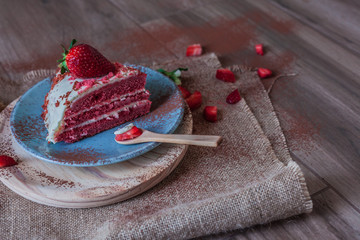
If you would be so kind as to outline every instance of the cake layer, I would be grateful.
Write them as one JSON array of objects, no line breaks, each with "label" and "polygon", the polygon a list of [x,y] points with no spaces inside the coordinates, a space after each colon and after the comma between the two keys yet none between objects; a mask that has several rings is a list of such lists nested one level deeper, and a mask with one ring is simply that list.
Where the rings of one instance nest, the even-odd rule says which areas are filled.
[{"label": "cake layer", "polygon": [[119,96],[127,93],[139,90],[144,89],[146,81],[146,74],[140,73],[139,75],[131,76],[115,83],[109,84],[82,97],[71,103],[70,108],[68,114],[70,115],[82,110],[83,109],[89,108],[104,101],[114,98],[115,96]]},{"label": "cake layer", "polygon": [[81,110],[81,111],[71,115],[69,115],[70,110],[66,112],[64,122],[65,128],[73,127],[83,122],[91,119],[120,108],[129,104],[135,102],[143,100],[147,100],[149,97],[149,92],[144,89],[140,90],[142,91],[137,91],[132,93],[119,96],[115,96],[117,97],[97,105],[95,105],[89,108]]},{"label": "cake layer", "polygon": [[69,116],[82,110],[109,100],[121,95],[143,89],[145,85],[146,75],[137,69],[117,63],[114,63],[116,69],[115,73],[111,72],[104,76],[103,77],[83,79],[77,78],[68,73],[61,74],[60,70],[53,79],[51,89],[47,95],[46,95],[43,107],[44,111],[42,115],[48,132],[47,140],[54,143],[56,142],[55,138],[65,127],[64,122],[65,112],[71,108],[67,116]]},{"label": "cake layer", "polygon": [[110,129],[128,121],[132,120],[149,112],[150,110],[151,102],[148,100],[144,100],[131,105],[131,107],[124,107],[115,111],[108,115],[98,120],[91,120],[84,123],[86,125],[79,125],[75,127],[68,129],[64,129],[66,130],[56,137],[56,142],[60,141],[64,141],[68,143],[72,143],[86,137],[92,136],[96,134],[105,130]]}]

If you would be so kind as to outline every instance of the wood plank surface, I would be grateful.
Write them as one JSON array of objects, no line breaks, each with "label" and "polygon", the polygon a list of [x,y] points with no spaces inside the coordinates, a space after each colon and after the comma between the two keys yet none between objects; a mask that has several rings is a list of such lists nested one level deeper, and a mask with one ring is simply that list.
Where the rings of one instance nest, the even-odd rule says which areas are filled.
[{"label": "wood plank surface", "polygon": [[[273,85],[274,77],[263,81],[265,87],[271,89],[270,95],[287,139],[292,155],[302,168],[314,201],[314,213],[304,215],[266,225],[205,238],[214,239],[360,239],[358,227],[360,223],[360,93],[360,5],[358,1],[348,0],[291,1],[287,0],[275,1],[245,1],[223,0],[172,1],[168,0],[152,1],[143,0],[127,1],[108,0],[104,1],[66,1],[59,3],[52,1],[0,1],[0,77],[1,89],[0,102],[8,104],[35,83],[22,80],[25,72],[38,68],[52,68],[61,51],[59,44],[68,44],[73,37],[96,45],[105,55],[114,60],[141,63],[159,62],[184,56],[187,44],[202,43],[206,52],[217,52],[223,65],[243,64],[253,67],[268,67],[277,75],[296,73],[297,77],[281,77]],[[253,47],[257,42],[265,44],[266,54],[262,56],[255,55]]]},{"label": "wood plank surface", "polygon": [[[100,2],[91,0],[74,2],[68,1],[61,3],[53,1],[38,1],[34,2],[22,1],[1,1],[0,6],[0,26],[0,77],[3,89],[0,100],[7,105],[35,83],[22,81],[24,74],[29,71],[41,68],[53,68],[62,51],[60,44],[68,45],[74,37],[80,42],[84,42],[95,45],[106,56],[110,59],[122,62],[141,63],[150,63],[158,59],[172,59],[173,55],[129,18],[108,1]],[[144,39],[141,43],[136,39]]]},{"label": "wood plank surface", "polygon": [[[63,208],[91,208],[110,205],[116,203],[127,200],[144,192],[156,185],[170,174],[180,162],[185,155],[189,145],[171,144],[163,144],[156,148],[142,155],[129,160],[109,165],[89,167],[71,167],[49,163],[31,155],[26,151],[14,140],[11,146],[18,157],[22,160],[17,166],[17,170],[13,172],[9,171],[6,176],[1,178],[1,182],[14,192],[25,198],[40,204]],[[3,146],[11,137],[10,123],[9,115],[4,112],[11,112],[15,105],[17,100],[14,100],[4,111],[0,113],[0,145]],[[176,130],[176,134],[191,134],[193,125],[192,117],[190,109],[186,108],[184,115],[184,120]]]},{"label": "wood plank surface", "polygon": [[327,189],[313,196],[314,210],[311,214],[298,216],[264,225],[242,230],[241,232],[235,232],[216,235],[218,236],[208,236],[207,239],[215,240],[218,239],[238,239],[236,240],[248,239],[252,240],[261,239],[281,240],[286,239],[356,239],[360,238],[360,231],[358,227],[360,223],[360,213],[352,208],[351,206],[332,190]]}]

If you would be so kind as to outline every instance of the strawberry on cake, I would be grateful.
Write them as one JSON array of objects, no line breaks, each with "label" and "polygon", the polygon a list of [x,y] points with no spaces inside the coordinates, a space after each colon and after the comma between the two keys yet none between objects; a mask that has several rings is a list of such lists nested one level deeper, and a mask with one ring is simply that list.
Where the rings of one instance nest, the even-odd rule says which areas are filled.
[{"label": "strawberry on cake", "polygon": [[149,92],[145,90],[146,74],[137,69],[117,63],[112,63],[101,54],[94,48],[86,44],[74,45],[76,41],[74,39],[67,51],[64,47],[63,59],[59,60],[61,67],[52,80],[52,84],[51,89],[46,96],[42,115],[48,132],[47,141],[54,143],[62,141],[69,143],[75,142],[83,138],[91,136],[103,131],[114,127],[148,113],[150,110]]}]

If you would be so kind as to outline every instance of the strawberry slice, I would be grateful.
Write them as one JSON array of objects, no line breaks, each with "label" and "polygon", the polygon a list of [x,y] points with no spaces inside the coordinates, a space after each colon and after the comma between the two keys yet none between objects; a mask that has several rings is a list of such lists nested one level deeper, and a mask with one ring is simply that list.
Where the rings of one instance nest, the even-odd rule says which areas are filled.
[{"label": "strawberry slice", "polygon": [[121,141],[133,139],[141,135],[142,134],[142,130],[138,128],[137,127],[132,125],[132,127],[128,130],[122,133],[118,134],[117,135],[115,131],[115,140],[117,141]]},{"label": "strawberry slice", "polygon": [[62,59],[58,60],[61,64],[61,73],[70,72],[74,76],[80,78],[91,78],[100,77],[106,75],[111,72],[115,72],[115,66],[99,52],[91,46],[86,44],[81,44],[76,46],[72,46],[77,42],[73,39],[68,50],[63,46],[64,51]]},{"label": "strawberry slice", "polygon": [[189,97],[190,97],[191,93],[185,88],[181,86],[178,86],[178,87],[182,94],[184,98],[185,99]]},{"label": "strawberry slice", "polygon": [[256,44],[255,47],[256,53],[259,55],[264,55],[264,53],[263,44]]},{"label": "strawberry slice", "polygon": [[13,158],[5,155],[1,155],[0,158],[0,167],[6,167],[16,165],[18,164]]},{"label": "strawberry slice", "polygon": [[196,109],[200,107],[202,103],[202,96],[200,92],[199,91],[195,91],[192,95],[187,98],[186,97],[186,101],[190,108],[192,110]]},{"label": "strawberry slice", "polygon": [[266,78],[272,76],[272,71],[268,69],[264,68],[258,68],[257,72],[259,77],[262,78]]},{"label": "strawberry slice", "polygon": [[202,48],[200,44],[195,44],[188,46],[186,52],[186,56],[198,56],[202,54]]},{"label": "strawberry slice", "polygon": [[227,69],[218,69],[216,72],[216,78],[223,81],[228,82],[235,82],[235,76],[234,74],[231,70]]},{"label": "strawberry slice", "polygon": [[238,89],[236,89],[233,91],[227,96],[226,101],[226,102],[230,104],[234,104],[240,101],[241,99],[240,93],[239,93]]},{"label": "strawberry slice", "polygon": [[215,106],[206,106],[204,109],[204,110],[203,114],[205,119],[210,122],[216,122],[217,120],[217,107]]}]

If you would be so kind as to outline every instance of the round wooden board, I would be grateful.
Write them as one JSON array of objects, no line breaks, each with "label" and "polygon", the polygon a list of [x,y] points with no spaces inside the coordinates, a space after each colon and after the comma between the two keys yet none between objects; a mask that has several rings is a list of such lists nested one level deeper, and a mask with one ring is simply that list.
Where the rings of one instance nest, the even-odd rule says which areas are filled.
[{"label": "round wooden board", "polygon": [[[184,156],[187,150],[187,145],[164,144],[141,156],[120,163],[97,167],[76,167],[64,166],[45,162],[34,157],[23,150],[21,146],[14,140],[10,131],[9,120],[11,112],[17,100],[16,100],[0,113],[0,154],[6,154],[12,156],[18,161],[18,165],[0,169],[0,179],[8,188],[27,199],[38,203],[57,207],[70,208],[85,208],[103,206],[119,202],[135,196],[153,187],[171,173]],[[190,110],[186,109],[183,121],[178,128],[175,133],[184,134],[191,134],[192,130],[192,118]]]}]

